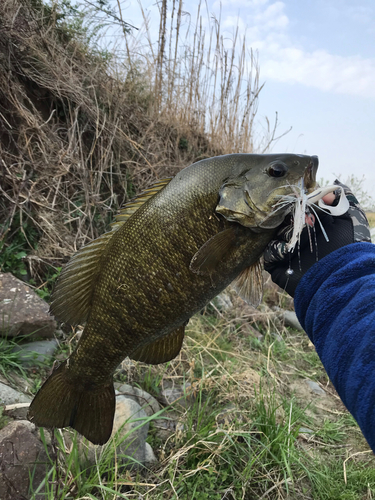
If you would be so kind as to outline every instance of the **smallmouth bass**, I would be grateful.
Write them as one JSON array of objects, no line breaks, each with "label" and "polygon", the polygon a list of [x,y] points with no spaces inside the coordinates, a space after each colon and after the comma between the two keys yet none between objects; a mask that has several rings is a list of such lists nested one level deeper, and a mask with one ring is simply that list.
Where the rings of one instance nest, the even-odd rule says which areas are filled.
[{"label": "smallmouth bass", "polygon": [[181,349],[185,326],[190,318],[237,278],[235,287],[242,297],[251,302],[256,302],[261,280],[260,256],[293,205],[276,206],[280,198],[292,192],[293,186],[302,180],[307,191],[314,188],[318,157],[292,154],[233,154],[200,161],[182,170],[172,179],[161,181],[124,207],[116,218],[111,230],[84,247],[74,255],[61,274],[52,297],[51,311],[59,320],[73,325],[87,322],[75,352],[53,372],[31,402],[28,418],[38,426],[57,428],[71,426],[95,444],[104,444],[111,436],[115,407],[113,373],[120,362],[126,357],[152,364],[162,363],[173,359]]}]

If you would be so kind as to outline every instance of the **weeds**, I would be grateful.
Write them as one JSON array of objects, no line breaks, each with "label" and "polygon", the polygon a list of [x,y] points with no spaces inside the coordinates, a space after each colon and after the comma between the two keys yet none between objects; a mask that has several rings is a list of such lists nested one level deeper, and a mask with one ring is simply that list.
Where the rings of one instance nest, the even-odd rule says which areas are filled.
[{"label": "weeds", "polygon": [[[1,60],[0,76],[1,115],[4,125],[4,135],[0,148],[1,163],[0,218],[5,222],[0,234],[3,249],[8,252],[6,267],[24,277],[26,271],[44,295],[43,284],[48,281],[46,263],[58,267],[76,250],[104,231],[115,211],[134,193],[148,186],[153,180],[175,174],[181,168],[202,158],[232,152],[251,152],[255,148],[252,135],[260,90],[258,61],[252,53],[248,67],[246,41],[234,33],[232,47],[227,48],[219,21],[212,22],[206,34],[203,28],[203,5],[198,8],[195,33],[190,33],[193,45],[186,47],[182,2],[161,2],[161,19],[171,20],[161,24],[157,51],[147,29],[148,19],[144,18],[143,38],[125,29],[123,33],[127,54],[113,52],[111,58],[98,50],[100,30],[95,33],[97,15],[106,16],[106,2],[100,2],[101,9],[78,12],[71,2],[50,6],[38,1],[5,0],[0,6]],[[31,242],[32,251],[26,265],[24,252],[29,253],[24,244],[16,251],[18,236],[25,235],[25,223],[37,233],[37,245]],[[110,22],[115,19],[113,12],[108,12]],[[88,27],[94,35],[87,36]],[[272,141],[272,133],[266,142]]]},{"label": "weeds", "polygon": [[2,406],[0,406],[0,430],[4,427],[9,423],[9,418],[5,415],[3,414],[4,410],[4,407]]},{"label": "weeds", "polygon": [[[54,285],[60,274],[62,267],[57,267],[49,266],[49,270],[45,276],[45,282],[35,288],[35,292],[43,299],[49,301],[53,290]],[[28,282],[33,285],[36,281],[32,279]]]},{"label": "weeds", "polygon": [[[132,459],[112,441],[95,452],[95,466],[87,464],[75,432],[56,431],[51,444],[42,428],[42,439],[48,455],[45,481],[34,490],[32,499],[61,500],[132,498],[185,500],[218,499],[293,499],[332,500],[337,498],[358,499],[374,493],[374,461],[366,451],[366,446],[352,417],[343,411],[342,406],[334,406],[336,399],[331,399],[327,412],[316,414],[314,396],[308,400],[290,392],[289,383],[305,383],[299,367],[293,367],[294,359],[308,346],[301,333],[277,327],[271,311],[265,305],[261,312],[240,304],[233,296],[234,308],[226,313],[214,310],[194,317],[188,325],[185,346],[176,359],[164,365],[152,367],[134,362],[119,370],[117,375],[159,397],[163,387],[173,384],[186,387],[184,396],[148,419],[150,430],[147,440],[157,455],[158,463],[149,468],[124,470],[124,462],[132,463]],[[250,343],[244,343],[248,334],[242,323],[242,317],[262,328],[263,334],[259,349],[254,349]],[[160,438],[158,422],[162,418],[173,424],[168,437]],[[315,368],[306,364],[306,373]],[[129,433],[119,439],[132,439]],[[277,333],[282,340],[276,340],[272,333]]]},{"label": "weeds", "polygon": [[11,339],[7,339],[6,337],[0,337],[0,371],[6,379],[9,375],[9,372],[13,371],[20,372],[26,378],[26,373],[22,366],[20,360],[20,356],[19,352],[14,349],[19,345]]}]

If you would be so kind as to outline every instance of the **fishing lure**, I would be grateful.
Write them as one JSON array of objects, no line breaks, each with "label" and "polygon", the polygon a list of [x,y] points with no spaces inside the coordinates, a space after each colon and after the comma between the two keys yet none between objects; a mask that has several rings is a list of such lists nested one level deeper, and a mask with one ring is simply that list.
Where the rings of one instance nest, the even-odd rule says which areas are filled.
[{"label": "fishing lure", "polygon": [[[318,221],[325,237],[328,242],[329,238],[314,207],[318,208],[331,215],[336,216],[343,215],[349,208],[349,203],[345,195],[344,190],[340,185],[332,185],[317,189],[310,193],[306,193],[304,188],[303,179],[299,184],[294,186],[295,190],[294,194],[282,196],[276,206],[276,210],[281,208],[287,204],[293,204],[293,229],[291,237],[287,245],[287,249],[292,252],[299,241],[302,231],[306,224],[306,214],[313,213]],[[340,190],[338,205],[333,206],[325,204],[322,198],[328,194]]]}]

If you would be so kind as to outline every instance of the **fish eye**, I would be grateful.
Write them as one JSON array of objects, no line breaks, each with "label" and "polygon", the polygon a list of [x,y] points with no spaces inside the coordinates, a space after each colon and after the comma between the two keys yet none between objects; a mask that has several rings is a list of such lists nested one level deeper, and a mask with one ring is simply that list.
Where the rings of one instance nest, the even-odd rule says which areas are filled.
[{"label": "fish eye", "polygon": [[273,164],[268,167],[267,172],[270,177],[280,178],[285,176],[287,174],[288,170],[287,166],[283,163],[279,162]]}]

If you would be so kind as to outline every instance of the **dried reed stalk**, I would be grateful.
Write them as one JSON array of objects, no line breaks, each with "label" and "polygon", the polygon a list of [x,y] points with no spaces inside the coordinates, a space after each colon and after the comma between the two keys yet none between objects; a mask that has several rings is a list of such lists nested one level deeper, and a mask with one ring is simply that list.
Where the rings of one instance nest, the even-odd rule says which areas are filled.
[{"label": "dried reed stalk", "polygon": [[76,250],[103,232],[112,215],[127,198],[148,185],[157,178],[173,175],[180,169],[199,159],[225,153],[254,151],[253,130],[260,89],[258,62],[253,52],[247,53],[246,42],[235,31],[230,49],[226,45],[220,27],[220,20],[214,20],[207,34],[203,28],[203,15],[199,7],[190,46],[186,41],[193,26],[183,27],[183,0],[172,0],[169,19],[167,1],[163,0],[160,6],[160,30],[156,49],[148,28],[148,20],[143,10],[144,26],[139,34],[123,33],[126,56],[120,50],[110,59],[96,52],[82,39],[69,38],[66,30],[57,20],[55,6],[49,11],[36,7],[37,2],[29,0],[3,0],[0,4],[0,240],[8,244],[25,223],[37,229],[39,240],[29,262],[36,267],[41,261],[59,263]]}]

